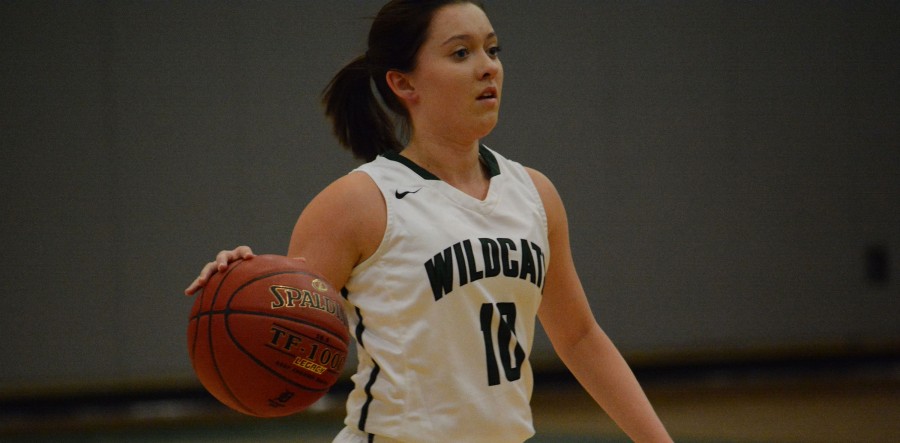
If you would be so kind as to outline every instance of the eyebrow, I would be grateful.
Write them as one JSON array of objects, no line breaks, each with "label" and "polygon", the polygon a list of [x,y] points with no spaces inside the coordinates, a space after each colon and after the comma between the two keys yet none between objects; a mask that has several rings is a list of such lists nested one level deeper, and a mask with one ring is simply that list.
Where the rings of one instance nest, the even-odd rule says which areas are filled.
[{"label": "eyebrow", "polygon": [[[460,35],[455,35],[449,38],[442,43],[441,46],[447,45],[449,43],[459,40],[464,41],[468,41],[472,39],[472,36],[468,34],[458,34]],[[490,32],[486,37],[486,39],[496,38],[496,32]]]}]

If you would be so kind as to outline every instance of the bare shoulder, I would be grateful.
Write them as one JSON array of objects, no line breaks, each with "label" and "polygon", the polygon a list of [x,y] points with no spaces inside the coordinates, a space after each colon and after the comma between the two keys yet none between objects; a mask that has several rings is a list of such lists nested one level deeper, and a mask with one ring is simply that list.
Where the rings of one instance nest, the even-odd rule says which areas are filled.
[{"label": "bare shoulder", "polygon": [[352,172],[334,181],[319,193],[310,203],[306,210],[318,210],[353,209],[357,211],[377,211],[385,208],[381,193],[377,186],[370,176],[361,172]]},{"label": "bare shoulder", "polygon": [[[343,176],[330,184],[311,200],[301,214],[299,222],[304,222],[304,229],[312,229],[317,232],[319,229],[338,230],[344,235],[361,228],[370,228],[369,224],[385,217],[385,205],[379,189],[372,179],[365,173],[355,172]],[[309,226],[310,222],[321,226]]]},{"label": "bare shoulder", "polygon": [[353,172],[334,181],[313,198],[299,216],[292,235],[288,255],[305,257],[314,268],[326,274],[332,284],[342,285],[354,266],[370,256],[378,247],[384,234],[386,223],[386,206],[380,191],[374,181],[365,173]]},{"label": "bare shoulder", "polygon": [[542,200],[548,219],[551,229],[560,222],[565,223],[565,210],[560,196],[555,186],[549,178],[541,172],[529,167],[525,167],[533,182]]},{"label": "bare shoulder", "polygon": [[524,168],[531,178],[538,190],[543,196],[543,192],[551,188],[555,193],[555,189],[552,183],[546,175],[539,171],[530,167],[525,166]]},{"label": "bare shoulder", "polygon": [[383,234],[386,217],[386,205],[379,189],[369,175],[361,172],[353,172],[336,180],[325,188],[310,202],[301,215],[300,221],[304,221],[305,217],[317,223],[321,224],[320,228],[338,232],[343,235],[350,235],[357,239],[367,231],[381,229],[379,234]]}]

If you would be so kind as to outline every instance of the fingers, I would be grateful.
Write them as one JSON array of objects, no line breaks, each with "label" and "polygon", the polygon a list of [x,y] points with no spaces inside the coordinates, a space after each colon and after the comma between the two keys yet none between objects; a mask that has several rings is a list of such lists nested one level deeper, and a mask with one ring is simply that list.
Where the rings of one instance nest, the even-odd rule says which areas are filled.
[{"label": "fingers", "polygon": [[248,259],[255,256],[250,247],[246,246],[240,246],[230,251],[226,250],[221,251],[217,256],[215,262],[217,271],[224,271],[231,262],[243,259]]},{"label": "fingers", "polygon": [[205,265],[202,269],[199,275],[195,279],[185,290],[185,295],[192,295],[204,287],[207,282],[209,277],[214,271],[216,264],[215,262],[210,262]]},{"label": "fingers", "polygon": [[217,254],[215,260],[206,264],[202,269],[198,276],[185,290],[185,295],[193,295],[205,286],[213,274],[224,271],[228,268],[229,264],[237,260],[248,259],[255,257],[253,251],[247,246],[240,246],[232,250],[223,250]]},{"label": "fingers", "polygon": [[196,279],[185,289],[185,295],[192,295],[202,289],[208,281],[210,276],[215,273],[218,263],[216,262],[208,262],[202,269],[200,273]]},{"label": "fingers", "polygon": [[240,246],[235,250],[240,254],[241,258],[245,259],[254,257],[255,255],[252,250],[249,246]]}]

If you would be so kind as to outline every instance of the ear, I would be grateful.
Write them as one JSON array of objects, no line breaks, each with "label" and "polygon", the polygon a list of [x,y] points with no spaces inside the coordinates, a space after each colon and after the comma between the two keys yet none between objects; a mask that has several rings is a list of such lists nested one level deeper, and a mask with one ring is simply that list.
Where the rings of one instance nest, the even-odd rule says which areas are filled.
[{"label": "ear", "polygon": [[386,72],[386,82],[396,96],[404,103],[409,104],[416,102],[418,99],[418,95],[415,88],[407,74],[402,73],[398,71],[391,70]]}]

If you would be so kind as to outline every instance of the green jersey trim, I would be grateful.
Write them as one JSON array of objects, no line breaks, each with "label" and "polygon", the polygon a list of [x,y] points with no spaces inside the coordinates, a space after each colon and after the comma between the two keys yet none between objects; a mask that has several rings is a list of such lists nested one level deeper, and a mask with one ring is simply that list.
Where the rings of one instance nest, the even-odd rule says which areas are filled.
[{"label": "green jersey trim", "polygon": [[[414,162],[408,158],[401,155],[395,151],[388,151],[380,155],[390,160],[396,161],[406,166],[425,180],[441,180],[439,178],[424,168]],[[491,178],[500,174],[500,170],[498,162],[493,153],[485,145],[479,145],[479,157],[483,164],[487,167],[490,179]]]}]

